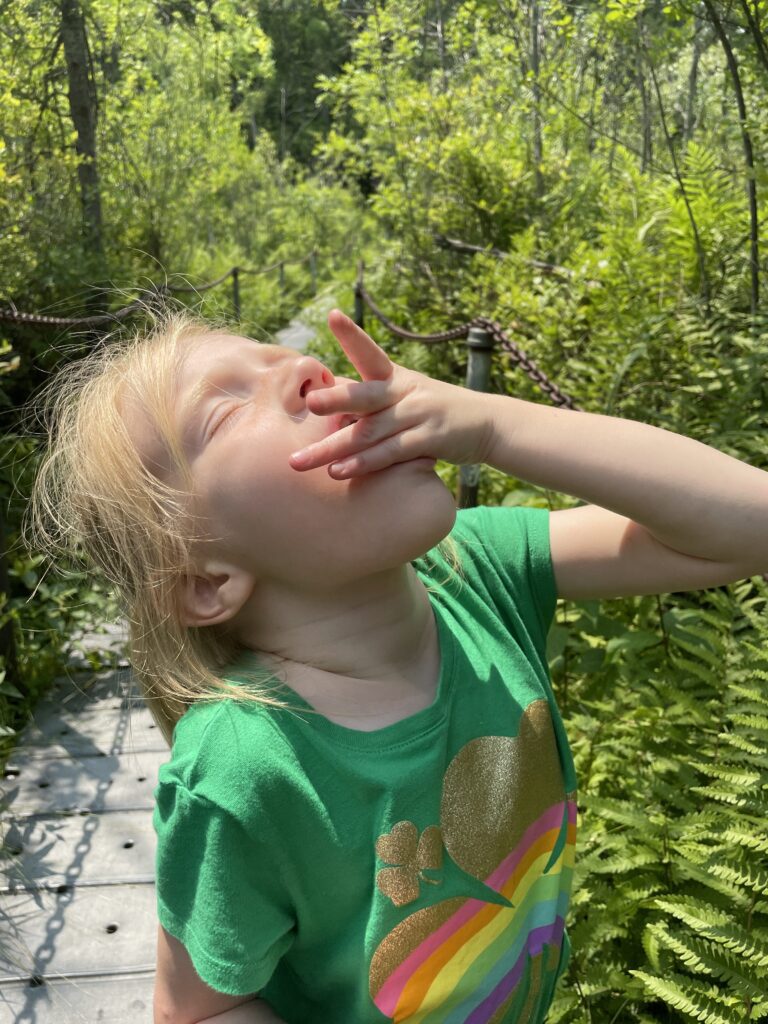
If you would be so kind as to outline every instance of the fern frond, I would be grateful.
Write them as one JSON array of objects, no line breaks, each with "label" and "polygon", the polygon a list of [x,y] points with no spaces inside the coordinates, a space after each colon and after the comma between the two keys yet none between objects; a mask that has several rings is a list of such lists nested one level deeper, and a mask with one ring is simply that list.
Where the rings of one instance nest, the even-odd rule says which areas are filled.
[{"label": "fern frond", "polygon": [[746,832],[739,829],[731,828],[727,828],[719,833],[708,833],[709,837],[747,848],[755,851],[768,853],[768,835],[760,835],[753,832]]},{"label": "fern frond", "polygon": [[753,870],[745,866],[741,867],[720,863],[710,865],[709,870],[719,878],[734,885],[745,886],[760,894],[768,895],[768,872]]},{"label": "fern frond", "polygon": [[743,1024],[743,1012],[737,1007],[728,1006],[713,997],[717,990],[710,989],[705,993],[697,990],[695,983],[691,978],[677,975],[665,978],[660,978],[639,970],[630,970],[630,974],[642,980],[651,993],[676,1009],[705,1024]]},{"label": "fern frond", "polygon": [[680,897],[673,900],[656,898],[656,905],[701,934],[739,955],[746,958],[758,968],[768,967],[768,944],[734,923],[725,912],[717,910],[712,906],[688,897]]},{"label": "fern frond", "polygon": [[[768,696],[759,690],[754,688],[732,683],[730,687],[730,692],[744,697],[751,702],[761,705],[768,708]],[[768,683],[768,670],[764,671],[751,666],[749,673],[751,679],[758,678]],[[752,647],[753,652],[764,657],[765,655],[757,649]],[[744,645],[748,648],[752,646],[748,644]]]},{"label": "fern frond", "polygon": [[729,789],[722,789],[716,785],[710,786],[699,786],[691,787],[692,791],[716,801],[746,810],[755,814],[765,814],[768,810],[768,800],[760,794],[751,795],[734,793]]},{"label": "fern frond", "polygon": [[[671,657],[672,662],[676,668],[688,672],[696,678],[700,679],[713,689],[722,681],[722,677],[719,673],[722,669],[722,665],[718,666],[719,672],[709,670],[700,663],[682,657],[675,652]],[[690,647],[692,645],[683,645],[679,639],[677,642],[684,646]],[[698,652],[694,647],[694,654]]]},{"label": "fern frond", "polygon": [[718,736],[719,740],[723,740],[730,746],[735,747],[759,759],[757,765],[768,767],[768,753],[765,747],[752,742],[742,735],[738,733],[728,732],[721,732]]},{"label": "fern frond", "polygon": [[689,764],[704,774],[730,782],[733,786],[747,788],[751,787],[760,782],[762,777],[759,772],[750,772],[720,764],[716,765],[698,761],[690,761]]},{"label": "fern frond", "polygon": [[[687,878],[697,882],[706,889],[718,894],[722,898],[721,903],[734,909],[747,909],[753,897],[738,886],[713,874],[710,867],[700,866],[690,861],[682,861],[675,864],[675,872],[683,878]],[[713,904],[713,909],[718,909]]]},{"label": "fern frond", "polygon": [[649,820],[648,811],[628,801],[587,795],[584,798],[585,811],[591,813],[598,813],[602,817],[632,827],[644,830],[648,828]]},{"label": "fern frond", "polygon": [[688,968],[699,973],[705,973],[730,983],[736,983],[737,992],[746,994],[753,999],[768,999],[768,979],[765,972],[713,942],[708,940],[685,934],[670,931],[665,924],[658,922],[648,927],[655,936],[657,944],[663,945],[673,951]]},{"label": "fern frond", "polygon": [[735,724],[740,725],[759,733],[765,733],[768,737],[768,717],[754,714],[731,713],[727,716]]}]

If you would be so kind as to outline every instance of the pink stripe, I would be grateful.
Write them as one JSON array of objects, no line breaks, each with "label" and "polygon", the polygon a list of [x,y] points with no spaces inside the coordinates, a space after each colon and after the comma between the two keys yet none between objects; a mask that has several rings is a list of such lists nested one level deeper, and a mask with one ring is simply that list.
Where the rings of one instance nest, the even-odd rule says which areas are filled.
[{"label": "pink stripe", "polygon": [[543,834],[562,824],[564,806],[562,802],[548,809],[533,823],[528,828],[515,848],[499,865],[485,881],[488,886],[500,892],[504,884],[513,873],[516,867],[523,858],[531,845]]},{"label": "pink stripe", "polygon": [[[475,915],[489,906],[495,906],[497,911],[508,908],[471,898],[453,915],[428,937],[395,969],[376,995],[375,1002],[380,1011],[392,1017],[402,990],[412,975],[436,950]],[[548,809],[526,831],[515,849],[487,879],[486,884],[498,891],[524,855],[527,849],[538,837],[562,822],[563,806],[562,802]],[[568,801],[568,819],[575,821],[577,807],[573,801]]]},{"label": "pink stripe", "polygon": [[[387,980],[381,987],[375,998],[376,1006],[385,1014],[392,1017],[403,989],[411,977],[426,960],[446,941],[476,914],[492,905],[487,902],[469,898],[464,905],[436,931],[429,936],[395,969]],[[500,905],[495,905],[496,912],[506,908]]]}]

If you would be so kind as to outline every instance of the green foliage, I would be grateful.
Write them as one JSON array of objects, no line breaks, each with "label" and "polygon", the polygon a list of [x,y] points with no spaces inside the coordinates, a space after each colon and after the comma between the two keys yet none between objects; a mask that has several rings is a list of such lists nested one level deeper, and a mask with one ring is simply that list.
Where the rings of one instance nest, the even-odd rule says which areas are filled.
[{"label": "green foliage", "polygon": [[[264,339],[309,305],[320,338],[310,348],[336,373],[355,374],[321,320],[330,303],[351,309],[357,260],[366,260],[366,287],[392,319],[425,334],[482,315],[498,320],[548,377],[587,411],[635,419],[691,436],[762,469],[768,468],[768,319],[751,315],[749,225],[742,131],[714,15],[720,16],[739,66],[756,163],[760,257],[765,253],[766,45],[767,3],[596,2],[459,0],[422,4],[244,0],[82,0],[98,114],[96,128],[106,267],[84,241],[76,148],[57,6],[22,0],[4,6],[0,50],[0,304],[74,314],[107,282],[113,309],[149,282],[201,286],[236,266],[258,270],[316,252],[316,281],[307,261],[240,278],[242,327]],[[580,782],[581,835],[571,928],[574,959],[548,1021],[585,1024],[758,1020],[768,1016],[766,585],[758,578],[698,594],[562,604],[549,639],[551,668],[574,748]],[[14,412],[61,359],[77,355],[93,338],[0,324],[0,410],[5,415],[0,483],[9,558],[9,593],[0,597],[0,626],[13,622],[20,679],[0,668],[0,729],[7,741],[66,658],[72,633],[113,617],[108,597],[82,575],[55,579],[21,549],[18,528],[38,451]],[[467,353],[460,342],[427,347],[395,339],[371,319],[370,331],[396,360],[439,378],[463,381]],[[487,470],[479,490],[481,502],[567,507],[576,501]],[[542,402],[539,387],[500,354],[494,361],[490,390]],[[233,314],[230,281],[190,299],[204,313]],[[436,235],[485,249],[471,255],[438,243]],[[440,465],[440,476],[455,490],[457,467]],[[534,15],[539,18],[537,67],[531,45]]]},{"label": "green foliage", "polygon": [[758,1020],[768,1013],[768,831],[765,824],[768,788],[768,701],[764,685],[768,677],[768,585],[757,577],[729,587],[706,591],[699,604],[691,597],[625,599],[603,609],[597,601],[563,606],[550,638],[550,666],[571,739],[580,783],[580,830],[571,931],[574,952],[567,980],[553,1010],[554,1021],[640,1021],[649,1010],[653,1019],[680,1019],[660,1007],[671,1007],[685,1018],[714,1023]]},{"label": "green foliage", "polygon": [[5,526],[3,540],[9,586],[7,593],[0,591],[0,630],[9,625],[13,638],[10,660],[7,650],[0,649],[0,765],[4,764],[20,730],[26,725],[37,701],[57,675],[69,670],[74,660],[97,670],[113,663],[113,656],[95,647],[78,651],[76,636],[83,633],[99,633],[105,624],[115,620],[117,610],[111,595],[88,572],[81,570],[59,575],[46,570],[40,555],[30,555],[24,550],[19,533],[23,504],[19,497],[29,492],[38,454],[36,441],[27,438],[5,435],[3,459],[0,463],[0,501],[10,514]]}]

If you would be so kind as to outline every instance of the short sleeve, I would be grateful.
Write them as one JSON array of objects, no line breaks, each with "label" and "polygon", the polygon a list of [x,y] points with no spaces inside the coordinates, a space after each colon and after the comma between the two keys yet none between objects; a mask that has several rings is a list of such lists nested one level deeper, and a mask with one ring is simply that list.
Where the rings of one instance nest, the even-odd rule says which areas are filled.
[{"label": "short sleeve", "polygon": [[231,813],[175,781],[160,782],[155,791],[153,823],[157,837],[156,862],[157,913],[161,925],[184,945],[200,978],[213,989],[233,996],[259,992],[268,982],[277,964],[292,944],[294,922],[278,870],[273,867],[269,851]]},{"label": "short sleeve", "polygon": [[492,596],[505,618],[521,616],[539,652],[545,652],[547,636],[554,618],[557,602],[557,589],[551,559],[549,529],[549,510],[545,508],[479,506],[463,511],[462,532],[474,535],[473,552],[486,563]]}]

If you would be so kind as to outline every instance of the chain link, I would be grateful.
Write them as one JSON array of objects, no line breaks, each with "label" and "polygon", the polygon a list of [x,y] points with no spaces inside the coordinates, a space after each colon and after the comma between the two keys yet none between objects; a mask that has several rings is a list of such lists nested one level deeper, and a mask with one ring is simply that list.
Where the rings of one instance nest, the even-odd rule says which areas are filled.
[{"label": "chain link", "polygon": [[73,318],[54,317],[44,315],[21,312],[13,308],[5,309],[0,309],[0,320],[24,324],[69,327],[83,327],[94,326],[123,319],[145,304],[138,300],[123,308],[108,314],[100,314],[87,317]]},{"label": "chain link", "polygon": [[564,394],[517,344],[509,338],[501,326],[496,322],[481,316],[475,318],[471,321],[445,331],[432,334],[417,334],[398,326],[381,311],[359,280],[355,290],[377,318],[391,333],[406,340],[418,341],[427,344],[436,344],[459,339],[467,336],[471,328],[478,327],[486,331],[506,354],[514,364],[519,366],[550,400],[555,405],[578,411],[583,411],[570,396]]},{"label": "chain link", "polygon": [[555,405],[577,411],[584,411],[581,407],[577,405],[572,397],[563,393],[547,376],[538,366],[515,342],[510,339],[499,324],[484,317],[478,317],[473,322],[472,326],[479,326],[486,330],[506,353],[514,364],[519,366],[550,400]]},{"label": "chain link", "polygon": [[76,318],[55,317],[39,314],[20,312],[13,306],[6,308],[0,308],[0,321],[32,325],[70,327],[91,327],[124,319],[142,308],[146,308],[147,302],[162,296],[167,296],[174,292],[198,294],[209,290],[221,284],[236,273],[240,275],[262,275],[290,265],[300,265],[312,259],[313,251],[300,258],[282,260],[263,268],[233,267],[217,279],[207,284],[197,286],[187,285],[160,285],[146,291],[143,296],[126,306],[116,311],[108,313]]},{"label": "chain link", "polygon": [[391,333],[406,340],[418,341],[426,344],[443,343],[465,337],[473,323],[470,322],[445,331],[432,334],[417,334],[398,326],[381,311],[363,285],[359,281],[356,287],[356,291],[378,319]]},{"label": "chain link", "polygon": [[[515,365],[519,366],[549,399],[555,405],[581,411],[572,398],[564,394],[517,344],[509,338],[501,326],[496,322],[484,317],[478,317],[448,330],[431,334],[419,334],[398,326],[384,314],[367,291],[360,280],[356,286],[356,291],[372,312],[391,333],[400,338],[425,344],[438,344],[466,337],[471,327],[478,327],[487,331]],[[173,291],[202,291],[221,283],[234,272],[230,271],[216,281],[196,289],[184,286],[159,286],[127,306],[112,313],[78,318],[63,318],[20,312],[15,309],[0,309],[0,319],[17,323],[67,327],[88,327],[122,320],[141,308],[146,308],[147,300],[152,301]],[[304,262],[308,257],[301,260],[284,262]],[[278,263],[264,271],[275,269]]]}]

